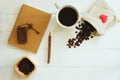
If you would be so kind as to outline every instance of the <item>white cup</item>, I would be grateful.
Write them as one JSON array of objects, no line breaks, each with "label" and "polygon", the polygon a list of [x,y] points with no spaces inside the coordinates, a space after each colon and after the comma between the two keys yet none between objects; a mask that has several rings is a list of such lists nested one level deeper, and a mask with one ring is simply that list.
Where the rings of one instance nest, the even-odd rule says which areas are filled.
[{"label": "white cup", "polygon": [[[56,20],[59,25],[64,28],[72,28],[76,26],[74,25],[78,23],[76,22],[78,22],[80,17],[78,9],[72,5],[65,5],[61,7],[60,7],[57,5],[58,10],[56,14]],[[66,11],[67,11],[67,12],[66,13]],[[72,12],[71,13],[71,11],[72,11]],[[65,14],[64,15],[64,13],[65,13]],[[72,15],[72,16],[71,17],[71,15]],[[62,22],[62,20],[63,20],[63,21]]]}]

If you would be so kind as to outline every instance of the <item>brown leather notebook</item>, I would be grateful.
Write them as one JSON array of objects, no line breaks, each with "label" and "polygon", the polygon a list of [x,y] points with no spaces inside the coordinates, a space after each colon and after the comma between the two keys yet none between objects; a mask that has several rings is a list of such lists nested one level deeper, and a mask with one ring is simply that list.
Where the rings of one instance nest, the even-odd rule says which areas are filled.
[{"label": "brown leather notebook", "polygon": [[[31,51],[35,53],[36,53],[38,49],[42,39],[44,35],[48,25],[51,15],[51,14],[48,13],[34,8],[27,5],[23,4],[23,6],[22,6],[17,19],[11,34],[9,39],[8,42],[9,43],[23,49],[25,49],[29,51]],[[17,36],[18,38],[18,31],[17,33],[18,26],[24,25],[25,24],[31,24],[33,25],[31,26],[41,34],[35,34],[37,33],[33,30],[28,28],[27,33],[27,40],[25,44],[22,44],[18,43]],[[22,37],[21,35],[20,37]]]}]

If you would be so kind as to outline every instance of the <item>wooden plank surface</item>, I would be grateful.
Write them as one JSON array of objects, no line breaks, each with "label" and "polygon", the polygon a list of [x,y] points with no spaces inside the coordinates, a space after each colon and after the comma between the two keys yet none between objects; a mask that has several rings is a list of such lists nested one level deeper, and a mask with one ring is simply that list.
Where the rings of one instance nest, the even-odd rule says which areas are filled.
[{"label": "wooden plank surface", "polygon": [[[19,0],[21,1],[15,0],[2,0],[4,1],[0,1],[0,80],[25,80],[20,78],[19,78],[14,71],[13,66],[19,58],[26,55],[32,58],[33,60],[37,65],[37,70],[35,74],[34,74],[29,78],[26,80],[118,80],[120,79],[119,75],[120,75],[120,29],[120,23],[111,28],[110,30],[106,32],[104,36],[98,37],[95,38],[85,42],[80,47],[73,49],[69,49],[63,44],[67,44],[65,42],[68,37],[61,39],[61,38],[66,30],[61,30],[57,24],[55,18],[55,14],[57,10],[54,4],[57,2],[61,5],[70,4],[74,5],[79,8],[80,13],[85,13],[90,6],[96,1],[94,0],[83,0],[85,1],[79,0],[59,0],[61,1],[55,0],[50,1],[48,0]],[[28,4],[36,8],[47,12],[52,13],[52,18],[51,18],[49,26],[47,30],[40,46],[37,54],[32,54],[31,52],[25,51],[16,47],[12,46],[10,46],[7,42],[11,32],[16,19],[20,9],[20,7],[23,3]],[[53,32],[52,32],[53,40],[51,58],[51,62],[48,66],[47,61],[47,39],[49,31],[55,31]],[[115,10],[118,16],[120,16],[120,4],[119,6],[120,1],[118,0],[106,0]],[[68,30],[67,32],[64,36],[68,33],[70,32]]]}]

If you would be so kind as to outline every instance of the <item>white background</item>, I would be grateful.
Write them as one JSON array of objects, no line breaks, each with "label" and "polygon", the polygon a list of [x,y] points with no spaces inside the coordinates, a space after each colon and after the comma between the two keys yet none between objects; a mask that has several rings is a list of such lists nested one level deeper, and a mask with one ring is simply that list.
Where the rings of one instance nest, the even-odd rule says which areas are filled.
[{"label": "white background", "polygon": [[[34,61],[37,66],[37,69],[35,73],[30,77],[26,80],[120,80],[120,23],[114,26],[102,36],[98,37],[96,37],[88,41],[83,42],[83,43],[80,47],[76,48],[72,48],[70,49],[66,47],[65,42],[67,39],[71,34],[71,30],[68,30],[60,29],[55,20],[55,14],[57,10],[55,6],[55,2],[59,3],[61,6],[67,4],[71,4],[75,6],[79,9],[80,13],[85,13],[96,0],[45,0],[0,0],[0,80],[25,80],[21,78],[14,72],[14,65],[17,61],[19,59],[24,56],[28,56]],[[37,53],[38,54],[34,54],[31,52],[23,50],[9,44],[8,45],[8,40],[14,24],[19,12],[20,8],[23,4],[27,4],[36,8],[47,12],[52,14],[52,16],[46,32],[44,36],[41,44]],[[51,63],[47,65],[47,40],[48,34],[51,30],[52,34],[52,48]],[[120,18],[120,1],[118,0],[106,0],[110,6],[114,9],[118,17]]]}]

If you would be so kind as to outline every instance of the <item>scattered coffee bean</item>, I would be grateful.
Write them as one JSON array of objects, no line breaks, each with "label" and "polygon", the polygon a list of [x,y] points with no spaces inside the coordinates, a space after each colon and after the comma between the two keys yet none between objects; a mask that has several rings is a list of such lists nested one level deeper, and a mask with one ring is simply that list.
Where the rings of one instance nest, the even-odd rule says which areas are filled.
[{"label": "scattered coffee bean", "polygon": [[80,30],[81,29],[77,26],[76,25],[76,29]]},{"label": "scattered coffee bean", "polygon": [[23,58],[19,63],[18,65],[19,71],[23,72],[26,76],[27,75],[34,70],[34,66],[35,67],[31,61],[27,58]]},{"label": "scattered coffee bean", "polygon": [[90,37],[93,38],[93,36]]},{"label": "scattered coffee bean", "polygon": [[76,36],[77,37],[69,39],[67,45],[70,49],[73,45],[74,48],[76,48],[76,46],[80,46],[81,43],[85,40],[89,40],[90,38],[94,38],[93,37],[92,33],[96,31],[94,27],[88,22],[84,20],[83,21],[82,23],[78,22],[78,26],[74,27],[78,30],[76,32],[75,30]]},{"label": "scattered coffee bean", "polygon": [[75,33],[78,33],[76,30]]},{"label": "scattered coffee bean", "polygon": [[81,27],[80,23],[78,26]]}]

